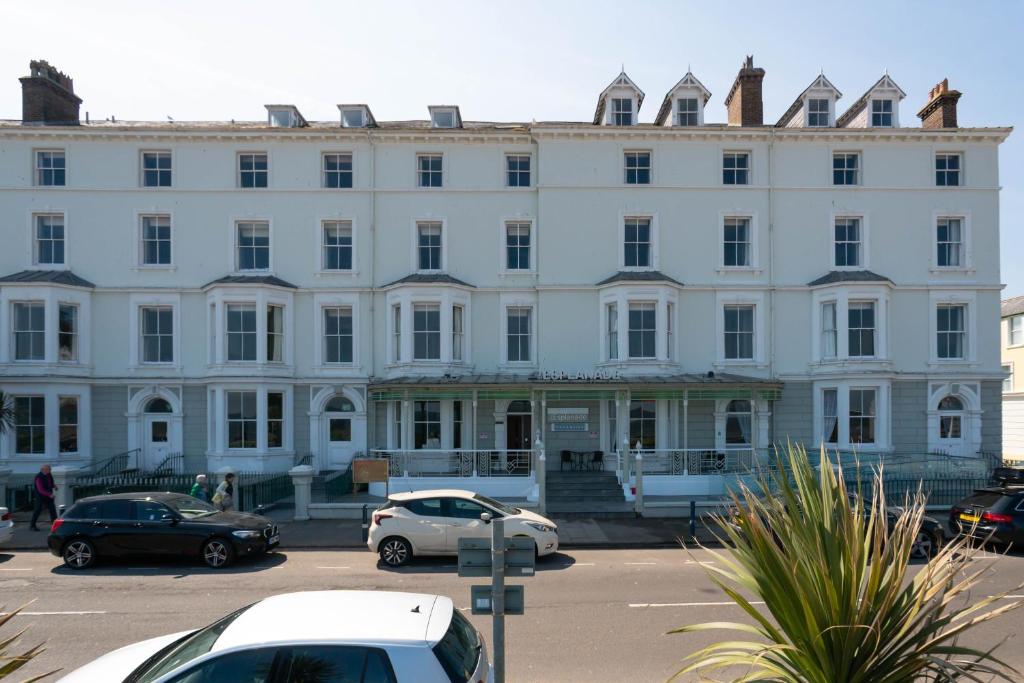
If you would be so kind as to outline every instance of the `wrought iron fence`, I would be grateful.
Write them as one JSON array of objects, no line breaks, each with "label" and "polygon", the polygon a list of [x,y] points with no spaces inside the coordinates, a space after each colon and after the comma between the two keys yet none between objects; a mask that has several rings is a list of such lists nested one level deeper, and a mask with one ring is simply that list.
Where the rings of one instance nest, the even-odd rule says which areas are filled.
[{"label": "wrought iron fence", "polygon": [[[164,474],[160,475],[130,475],[111,477],[99,477],[95,475],[79,477],[69,485],[72,501],[92,496],[105,494],[156,491],[188,494],[195,482],[196,474]],[[235,487],[235,508],[241,511],[252,511],[261,506],[265,507],[292,496],[294,491],[290,475],[286,473],[255,473],[237,472]]]},{"label": "wrought iron fence", "polygon": [[271,474],[248,474],[240,473],[238,477],[238,494],[237,498],[239,511],[253,511],[259,508],[266,508],[294,495],[294,488],[290,474],[285,473]]},{"label": "wrought iron fence", "polygon": [[740,449],[663,449],[631,451],[630,455],[634,471],[637,452],[643,456],[643,475],[648,476],[725,475],[747,474],[753,472],[760,461],[759,452],[750,448]]},{"label": "wrought iron fence", "polygon": [[94,476],[100,477],[120,475],[128,469],[133,455],[137,458],[142,449],[136,448],[119,453],[111,457],[96,464],[94,468]]},{"label": "wrought iron fence", "polygon": [[[974,490],[988,486],[991,481],[987,478],[939,478],[927,479],[893,478],[884,477],[882,486],[887,505],[901,505],[914,496],[919,490],[925,495],[927,504],[937,506],[951,506],[971,494]],[[861,485],[860,494],[867,500],[872,500],[874,491],[872,487]],[[847,482],[847,489],[852,493],[857,492],[856,482]]]},{"label": "wrought iron fence", "polygon": [[530,476],[532,472],[533,452],[528,450],[491,451],[485,450],[408,450],[372,451],[373,456],[387,459],[389,463],[389,476],[394,477],[509,477]]}]

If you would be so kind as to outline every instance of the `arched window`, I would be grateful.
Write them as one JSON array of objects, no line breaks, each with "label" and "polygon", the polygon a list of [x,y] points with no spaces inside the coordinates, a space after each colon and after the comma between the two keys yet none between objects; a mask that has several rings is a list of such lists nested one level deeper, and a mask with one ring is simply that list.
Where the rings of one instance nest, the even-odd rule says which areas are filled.
[{"label": "arched window", "polygon": [[751,402],[747,400],[731,400],[726,407],[726,446],[738,446],[751,445]]},{"label": "arched window", "polygon": [[964,409],[962,401],[958,397],[952,396],[945,396],[940,402],[938,408],[941,411],[961,411]]},{"label": "arched window", "polygon": [[506,412],[513,414],[531,414],[531,409],[530,402],[526,400],[515,400],[510,403]]},{"label": "arched window", "polygon": [[958,397],[952,396],[946,396],[940,402],[938,408],[940,413],[939,420],[939,435],[940,439],[949,440],[957,440],[962,438],[962,419],[963,403]]},{"label": "arched window", "polygon": [[145,413],[172,413],[173,411],[171,406],[167,400],[158,397],[149,401],[145,408]]},{"label": "arched window", "polygon": [[355,408],[352,401],[342,396],[335,396],[328,401],[325,407],[325,412],[355,412]]}]

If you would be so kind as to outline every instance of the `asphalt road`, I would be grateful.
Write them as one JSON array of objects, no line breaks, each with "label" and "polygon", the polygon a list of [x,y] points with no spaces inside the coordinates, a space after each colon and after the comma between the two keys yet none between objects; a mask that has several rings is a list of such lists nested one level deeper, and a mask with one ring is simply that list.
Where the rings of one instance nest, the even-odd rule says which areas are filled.
[{"label": "asphalt road", "polygon": [[[32,625],[24,643],[46,640],[48,649],[26,673],[61,667],[68,671],[114,648],[153,636],[199,627],[234,609],[271,594],[309,589],[382,589],[437,593],[451,596],[459,608],[468,608],[470,585],[485,580],[458,578],[453,560],[420,560],[403,570],[379,570],[375,556],[359,551],[289,551],[217,572],[186,563],[169,566],[146,564],[106,565],[81,573],[64,569],[54,557],[41,552],[0,553],[0,602],[8,608],[36,600],[16,621],[19,626]],[[709,582],[700,563],[714,560],[706,550],[689,554],[680,548],[649,550],[587,550],[564,552],[539,564],[537,576],[521,581],[526,587],[526,615],[508,618],[508,680],[568,683],[576,681],[664,681],[677,671],[686,655],[718,638],[717,634],[665,635],[674,626],[713,620],[742,620],[743,615]],[[1000,654],[1024,671],[1024,612],[1023,608],[965,638],[967,644],[989,645],[1006,638]],[[988,595],[1024,582],[1024,555],[1001,557],[975,594]],[[469,616],[489,640],[490,618]]]}]

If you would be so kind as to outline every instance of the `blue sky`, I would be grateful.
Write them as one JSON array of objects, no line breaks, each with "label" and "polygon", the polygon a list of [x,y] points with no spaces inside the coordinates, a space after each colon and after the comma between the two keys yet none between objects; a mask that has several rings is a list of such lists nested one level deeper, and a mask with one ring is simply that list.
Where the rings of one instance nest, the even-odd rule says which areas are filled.
[{"label": "blue sky", "polygon": [[[652,121],[663,94],[690,68],[714,94],[705,114],[708,122],[725,121],[722,101],[745,54],[767,71],[764,86],[765,120],[773,123],[821,69],[844,94],[838,109],[842,111],[887,70],[908,94],[900,114],[905,126],[927,98],[928,89],[944,77],[964,94],[958,109],[962,126],[1018,126],[1023,108],[1020,43],[1024,30],[1024,2],[874,1],[814,5],[803,2],[610,2],[602,1],[429,2],[175,1],[114,0],[98,3],[54,1],[0,4],[0,26],[6,27],[0,49],[0,118],[20,117],[19,77],[27,73],[29,59],[44,58],[71,75],[91,117],[129,119],[261,119],[266,103],[295,103],[308,119],[334,120],[339,102],[367,102],[380,119],[425,118],[427,104],[458,104],[467,120],[588,120],[598,95],[623,65],[647,96],[640,121]],[[1024,294],[1024,131],[1015,131],[1000,150],[1002,276],[1005,296]]]}]

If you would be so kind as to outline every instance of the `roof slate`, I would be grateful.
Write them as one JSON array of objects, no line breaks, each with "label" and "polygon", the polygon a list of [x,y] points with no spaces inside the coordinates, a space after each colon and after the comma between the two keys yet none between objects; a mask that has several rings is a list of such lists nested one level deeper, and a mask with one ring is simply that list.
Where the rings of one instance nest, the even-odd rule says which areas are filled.
[{"label": "roof slate", "polygon": [[226,284],[261,285],[266,285],[292,289],[297,289],[297,286],[272,275],[228,275],[208,283],[204,285],[204,289],[215,285]]},{"label": "roof slate", "polygon": [[663,274],[659,271],[619,271],[613,275],[597,283],[596,286],[601,286],[618,282],[668,282],[683,287],[683,283]]},{"label": "roof slate", "polygon": [[832,271],[808,283],[809,287],[847,282],[874,282],[893,283],[889,278],[867,270],[857,270],[855,271]]},{"label": "roof slate", "polygon": [[25,270],[0,278],[0,282],[17,283],[48,283],[87,288],[95,288],[94,284],[66,270]]},{"label": "roof slate", "polygon": [[473,288],[474,286],[444,273],[414,273],[383,286],[388,287],[404,284],[447,284]]},{"label": "roof slate", "polygon": [[1001,303],[1001,317],[1006,317],[1024,313],[1024,296],[1018,296],[1003,300]]}]

